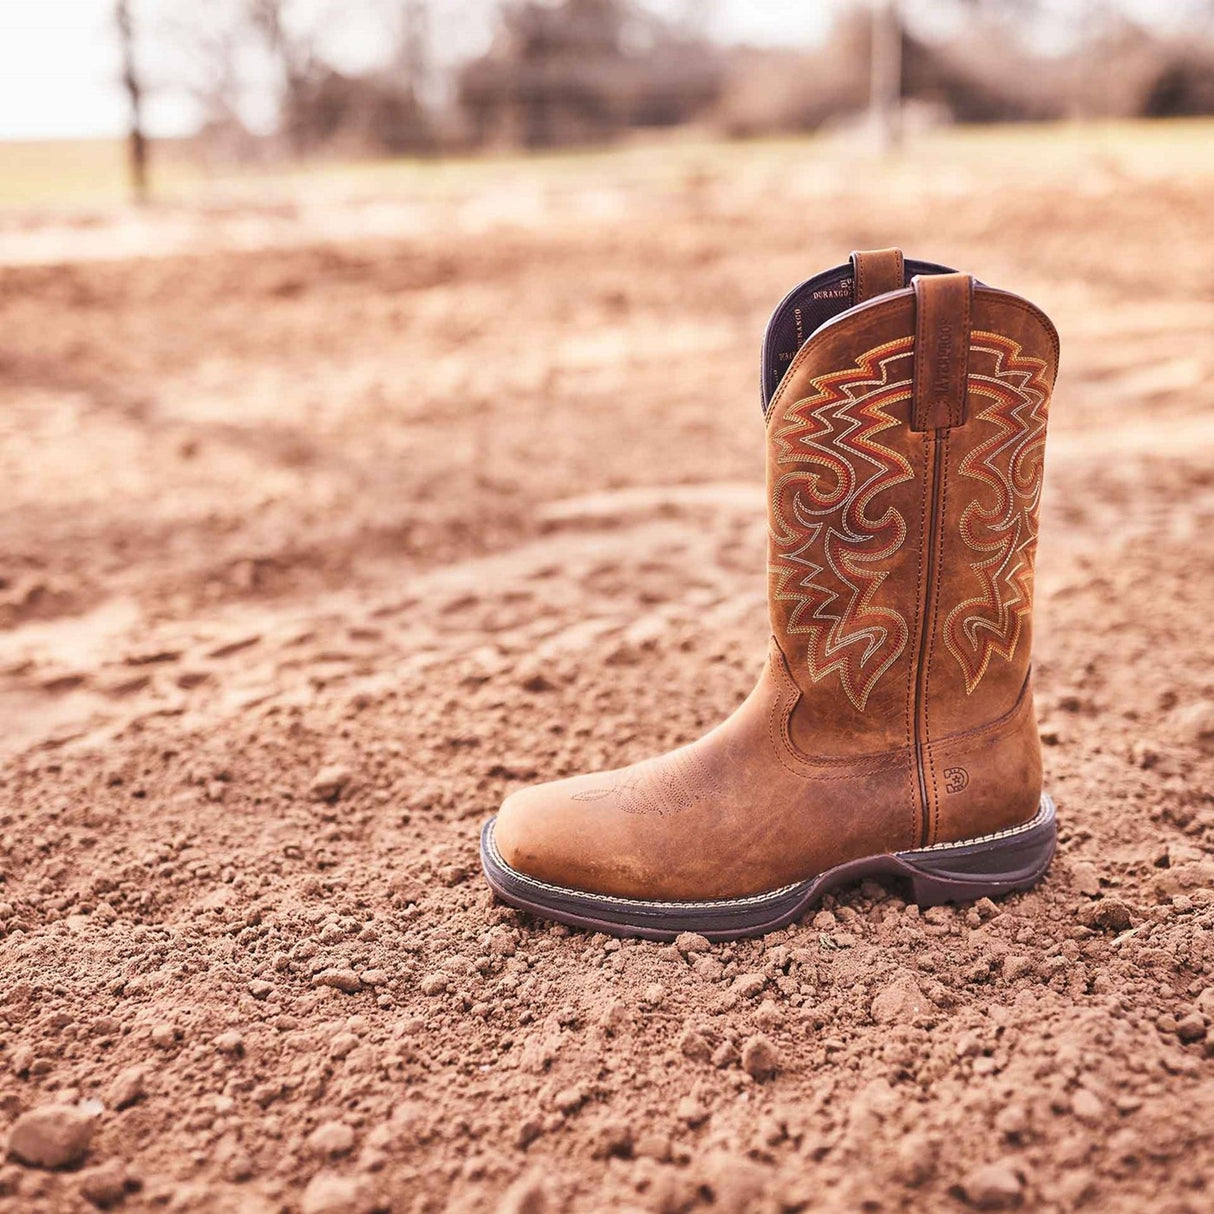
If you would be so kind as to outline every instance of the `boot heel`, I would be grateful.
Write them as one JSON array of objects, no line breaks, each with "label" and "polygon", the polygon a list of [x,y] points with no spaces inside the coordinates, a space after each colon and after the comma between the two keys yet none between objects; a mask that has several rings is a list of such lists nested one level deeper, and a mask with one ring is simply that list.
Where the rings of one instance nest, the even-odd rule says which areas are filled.
[{"label": "boot heel", "polygon": [[909,882],[913,901],[923,908],[950,902],[968,902],[984,897],[995,897],[1031,887],[1043,877],[1052,859],[1056,845],[1057,829],[1055,805],[1049,795],[1043,793],[1037,815],[1024,825],[989,836],[900,853],[897,857]]}]

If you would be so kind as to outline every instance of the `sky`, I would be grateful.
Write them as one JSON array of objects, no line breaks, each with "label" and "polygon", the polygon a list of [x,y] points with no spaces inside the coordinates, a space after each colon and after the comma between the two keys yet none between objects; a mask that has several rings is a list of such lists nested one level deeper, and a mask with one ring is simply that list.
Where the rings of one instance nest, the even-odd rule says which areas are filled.
[{"label": "sky", "polygon": [[[119,85],[120,63],[113,23],[113,0],[0,0],[0,139],[68,138],[119,135],[126,129],[127,103]],[[135,16],[145,29],[141,60],[159,88],[153,88],[147,102],[147,125],[153,134],[164,136],[188,134],[198,125],[198,109],[187,91],[167,84],[190,70],[181,60],[180,39],[165,31],[202,13],[222,11],[226,0],[132,0]],[[708,13],[707,32],[725,39],[764,44],[814,41],[825,33],[837,0],[650,0],[653,9],[684,13],[691,4]],[[385,10],[393,0],[293,0],[293,7],[307,18],[324,20],[337,64],[359,69],[374,61],[377,46],[382,46],[384,25],[373,16],[377,2]],[[435,41],[447,46],[455,41],[457,54],[475,53],[491,35],[485,0],[430,0],[437,27]]]},{"label": "sky", "polygon": [[[126,102],[119,83],[120,62],[113,24],[113,0],[0,0],[0,139],[66,138],[117,135],[126,129]],[[187,90],[172,84],[188,76],[192,67],[173,28],[222,11],[231,0],[131,0],[145,33],[140,48],[142,61],[154,85],[147,106],[147,126],[155,136],[189,134],[197,126],[199,110]],[[652,8],[674,12],[701,11],[707,32],[724,40],[766,45],[808,44],[823,37],[841,0],[650,0]],[[372,66],[385,41],[382,14],[394,0],[293,0],[293,9],[304,21],[320,21],[328,32],[326,47],[338,65],[356,69]],[[486,0],[430,0],[435,22],[433,41],[455,57],[478,51],[490,34]],[[1139,18],[1157,16],[1162,8],[1174,16],[1185,9],[1187,0],[1119,0],[1121,7]],[[271,88],[253,89],[251,121],[257,126],[271,123]],[[927,0],[903,0],[922,8]]]}]

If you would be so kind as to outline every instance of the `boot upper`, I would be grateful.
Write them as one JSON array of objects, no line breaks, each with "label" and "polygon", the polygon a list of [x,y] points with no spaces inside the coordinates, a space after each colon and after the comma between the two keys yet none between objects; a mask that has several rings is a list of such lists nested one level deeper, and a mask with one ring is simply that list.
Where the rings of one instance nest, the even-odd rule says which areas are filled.
[{"label": "boot upper", "polygon": [[504,862],[542,881],[623,898],[732,899],[778,888],[853,858],[982,835],[1014,826],[1035,814],[1041,786],[1040,754],[1029,677],[1032,589],[1047,412],[1057,366],[1058,339],[1046,316],[1025,300],[930,263],[905,261],[897,250],[881,250],[804,282],[777,307],[765,339],[762,378],[767,453],[769,659],[754,692],[729,720],[689,747],[627,768],[524,789],[506,800],[493,831]]}]

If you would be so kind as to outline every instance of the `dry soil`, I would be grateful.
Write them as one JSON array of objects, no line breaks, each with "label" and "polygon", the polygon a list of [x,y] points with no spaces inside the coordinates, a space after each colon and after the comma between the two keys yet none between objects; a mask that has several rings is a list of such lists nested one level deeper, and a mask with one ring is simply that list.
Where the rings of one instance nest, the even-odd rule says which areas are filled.
[{"label": "dry soil", "polygon": [[[211,1212],[965,1210],[1207,1211],[1214,1202],[1214,679],[1211,672],[1214,502],[1214,245],[1208,180],[1105,150],[1038,172],[1029,135],[995,162],[958,155],[919,172],[789,145],[778,159],[725,148],[683,178],[617,179],[605,158],[497,214],[491,178],[455,207],[382,197],[329,201],[322,224],[305,208],[237,211],[186,212],[7,224],[2,248],[39,252],[0,271],[0,1132],[44,1105],[0,1164],[0,1209],[17,1211],[160,1210]],[[1042,887],[1004,902],[921,912],[872,882],[769,938],[730,945],[632,943],[558,929],[494,904],[477,872],[477,826],[520,783],[631,760],[690,739],[732,710],[756,677],[766,641],[757,344],[768,310],[792,283],[861,247],[890,243],[1024,293],[1051,312],[1062,334],[1038,577],[1037,685],[1048,778],[1063,823],[1058,858]],[[22,1163],[20,1144],[64,1160],[58,1169]],[[157,256],[127,255],[132,229]],[[358,235],[374,202],[378,236]]]}]

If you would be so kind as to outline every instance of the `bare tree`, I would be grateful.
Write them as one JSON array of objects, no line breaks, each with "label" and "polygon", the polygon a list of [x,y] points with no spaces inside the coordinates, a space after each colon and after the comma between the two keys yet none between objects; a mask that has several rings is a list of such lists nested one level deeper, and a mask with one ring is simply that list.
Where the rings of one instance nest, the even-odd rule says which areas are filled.
[{"label": "bare tree", "polygon": [[901,140],[902,54],[902,24],[896,0],[872,0],[870,95],[870,113],[881,151],[889,153]]},{"label": "bare tree", "polygon": [[130,0],[115,0],[115,19],[120,40],[122,56],[122,81],[129,100],[128,164],[132,196],[137,203],[142,204],[148,200],[148,143],[143,127],[142,107],[144,92],[142,80],[137,68],[135,49],[135,33]]},{"label": "bare tree", "polygon": [[316,65],[313,47],[304,39],[292,36],[288,31],[284,14],[285,0],[247,0],[246,12],[249,25],[260,36],[267,51],[279,66],[284,82],[283,111],[285,134],[297,155],[307,150],[308,133],[299,120],[299,108],[307,93]]},{"label": "bare tree", "polygon": [[431,71],[429,34],[430,30],[430,17],[428,0],[403,0],[401,12],[401,30],[398,56],[409,87],[417,98],[425,94]]}]

